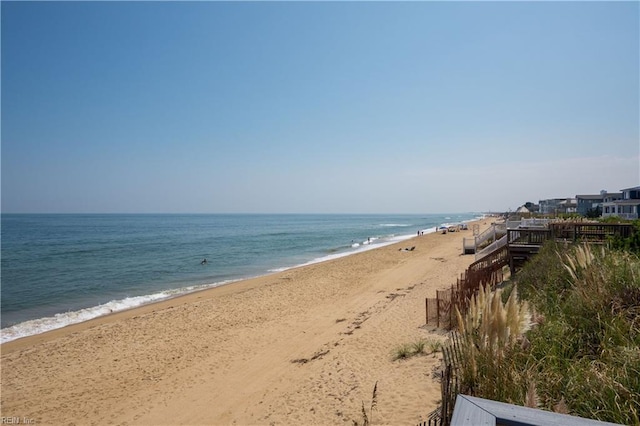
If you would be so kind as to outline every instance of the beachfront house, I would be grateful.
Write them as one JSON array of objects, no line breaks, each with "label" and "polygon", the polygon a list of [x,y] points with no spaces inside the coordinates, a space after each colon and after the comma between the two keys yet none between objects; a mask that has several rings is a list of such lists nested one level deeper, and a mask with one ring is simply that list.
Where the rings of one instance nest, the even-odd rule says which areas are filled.
[{"label": "beachfront house", "polygon": [[576,213],[577,209],[577,202],[575,198],[568,198],[565,200],[560,202],[559,204],[560,210],[559,208],[559,213],[565,213],[567,214]]},{"label": "beachfront house", "polygon": [[555,198],[551,199],[541,200],[540,199],[539,204],[540,213],[546,215],[552,215],[570,213],[575,213],[577,204],[576,203],[576,199],[572,198]]},{"label": "beachfront house", "polygon": [[583,216],[587,216],[590,211],[594,211],[599,208],[602,209],[602,204],[607,193],[607,192],[603,190],[598,194],[580,195],[576,195],[576,209],[577,213]]},{"label": "beachfront house", "polygon": [[540,213],[546,215],[550,215],[559,213],[559,208],[560,202],[565,201],[567,198],[555,198],[551,199],[539,200]]},{"label": "beachfront house", "polygon": [[622,192],[618,192],[616,193],[610,193],[604,194],[603,199],[603,203],[607,203],[623,199],[623,194]]},{"label": "beachfront house", "polygon": [[607,194],[604,199],[602,205],[602,217],[607,218],[605,217],[617,216],[624,219],[636,219],[640,218],[640,186],[637,186],[621,190],[621,197],[618,197],[614,194]]}]

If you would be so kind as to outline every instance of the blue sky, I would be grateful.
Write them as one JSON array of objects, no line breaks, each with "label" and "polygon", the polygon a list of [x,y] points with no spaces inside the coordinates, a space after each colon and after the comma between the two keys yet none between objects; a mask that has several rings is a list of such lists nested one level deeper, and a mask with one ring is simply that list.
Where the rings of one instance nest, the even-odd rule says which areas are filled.
[{"label": "blue sky", "polygon": [[2,212],[207,212],[432,213],[515,209],[526,201],[616,190],[640,184],[640,10],[638,2],[415,2],[397,3],[375,2],[242,2],[2,2]]}]

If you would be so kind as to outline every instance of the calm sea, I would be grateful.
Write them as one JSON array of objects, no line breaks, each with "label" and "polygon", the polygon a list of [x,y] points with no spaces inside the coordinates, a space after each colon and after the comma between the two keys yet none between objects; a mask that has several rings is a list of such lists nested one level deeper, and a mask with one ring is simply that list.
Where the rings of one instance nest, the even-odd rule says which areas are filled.
[{"label": "calm sea", "polygon": [[347,255],[410,238],[422,230],[428,232],[440,224],[467,221],[480,216],[475,213],[438,215],[261,215],[256,214],[158,215],[65,215],[2,214],[1,219],[1,342],[38,333],[181,294],[307,264]]}]

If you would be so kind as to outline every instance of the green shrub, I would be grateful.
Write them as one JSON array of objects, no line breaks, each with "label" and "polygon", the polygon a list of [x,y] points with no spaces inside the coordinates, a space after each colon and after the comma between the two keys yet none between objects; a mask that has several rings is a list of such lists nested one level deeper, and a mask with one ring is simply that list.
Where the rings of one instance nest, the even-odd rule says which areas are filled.
[{"label": "green shrub", "polygon": [[624,238],[617,236],[612,238],[610,242],[611,248],[618,250],[622,250],[640,255],[640,219],[633,221],[634,231],[629,237]]}]

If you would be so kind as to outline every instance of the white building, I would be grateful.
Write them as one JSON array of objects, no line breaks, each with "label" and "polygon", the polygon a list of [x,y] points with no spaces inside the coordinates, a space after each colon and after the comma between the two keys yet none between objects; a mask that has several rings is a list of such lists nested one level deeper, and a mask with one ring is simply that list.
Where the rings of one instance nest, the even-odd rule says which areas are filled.
[{"label": "white building", "polygon": [[618,216],[624,219],[636,219],[640,218],[640,186],[633,187],[621,190],[622,194],[622,198],[616,200],[605,197],[602,207],[602,217]]}]

